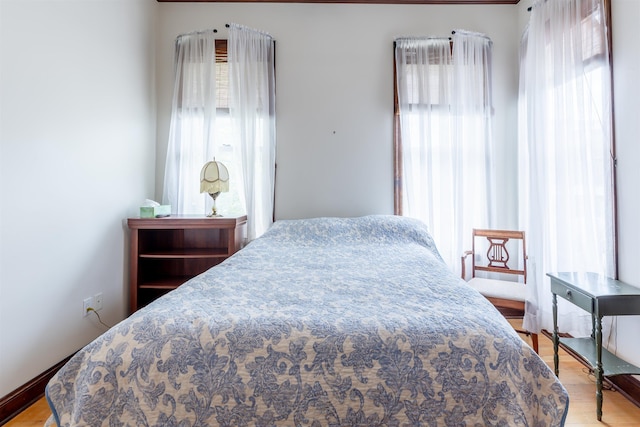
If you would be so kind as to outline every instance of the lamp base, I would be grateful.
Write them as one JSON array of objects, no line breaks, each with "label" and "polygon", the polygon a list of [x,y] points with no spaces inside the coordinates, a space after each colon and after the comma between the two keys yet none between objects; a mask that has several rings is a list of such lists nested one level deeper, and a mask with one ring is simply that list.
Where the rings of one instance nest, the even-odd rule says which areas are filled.
[{"label": "lamp base", "polygon": [[218,214],[217,211],[216,204],[216,200],[220,193],[221,192],[215,192],[213,193],[209,193],[213,200],[213,205],[211,213],[210,213],[206,216],[212,218],[218,217],[222,217],[222,215]]}]

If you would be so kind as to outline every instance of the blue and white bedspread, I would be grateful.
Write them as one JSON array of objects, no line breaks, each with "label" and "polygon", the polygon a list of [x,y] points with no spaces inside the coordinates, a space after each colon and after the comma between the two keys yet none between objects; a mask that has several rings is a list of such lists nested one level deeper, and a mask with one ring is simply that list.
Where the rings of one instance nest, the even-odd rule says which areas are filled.
[{"label": "blue and white bedspread", "polygon": [[371,216],[348,219],[326,218],[277,222],[267,233],[230,258],[129,317],[77,353],[48,383],[47,394],[56,422],[62,426],[530,426],[556,426],[564,424],[569,395],[544,363],[488,302],[449,271],[441,259],[425,226],[415,220],[391,216]]}]

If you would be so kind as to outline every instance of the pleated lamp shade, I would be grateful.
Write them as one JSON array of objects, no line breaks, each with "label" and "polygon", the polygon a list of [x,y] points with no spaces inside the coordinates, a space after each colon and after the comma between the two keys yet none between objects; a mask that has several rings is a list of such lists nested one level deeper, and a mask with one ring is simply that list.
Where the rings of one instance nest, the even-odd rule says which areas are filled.
[{"label": "pleated lamp shade", "polygon": [[224,192],[229,192],[229,174],[227,168],[220,162],[215,160],[206,163],[201,170],[200,179],[201,183],[200,188],[201,193],[206,192],[210,194]]}]

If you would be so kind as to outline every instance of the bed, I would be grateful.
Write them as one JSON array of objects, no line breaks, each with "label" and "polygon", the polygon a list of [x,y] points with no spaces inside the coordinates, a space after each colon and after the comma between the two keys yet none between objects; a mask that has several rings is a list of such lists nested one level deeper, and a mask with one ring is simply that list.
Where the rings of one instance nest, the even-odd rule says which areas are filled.
[{"label": "bed", "polygon": [[47,424],[63,426],[293,426],[563,426],[568,408],[568,393],[547,366],[517,334],[491,304],[447,269],[426,227],[418,220],[384,215],[353,218],[323,218],[277,221],[269,231],[221,264],[196,277],[127,318],[78,352],[49,382],[45,393],[53,414]]}]

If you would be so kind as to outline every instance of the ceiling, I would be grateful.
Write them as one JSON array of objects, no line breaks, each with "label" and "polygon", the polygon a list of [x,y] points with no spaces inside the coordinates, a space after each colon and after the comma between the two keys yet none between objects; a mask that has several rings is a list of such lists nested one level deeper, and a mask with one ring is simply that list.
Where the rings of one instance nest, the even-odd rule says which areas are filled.
[{"label": "ceiling", "polygon": [[200,2],[234,2],[257,3],[351,3],[374,4],[443,4],[447,5],[462,4],[468,5],[497,4],[517,4],[520,0],[157,0],[157,2],[189,3]]}]

